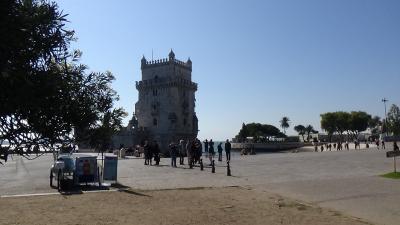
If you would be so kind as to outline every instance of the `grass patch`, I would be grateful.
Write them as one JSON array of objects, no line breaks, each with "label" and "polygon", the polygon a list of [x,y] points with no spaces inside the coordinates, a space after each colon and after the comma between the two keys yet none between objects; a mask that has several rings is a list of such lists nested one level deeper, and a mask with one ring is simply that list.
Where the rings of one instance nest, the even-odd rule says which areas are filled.
[{"label": "grass patch", "polygon": [[381,175],[380,176],[382,177],[394,179],[400,179],[400,172],[392,172],[390,173],[385,174]]}]

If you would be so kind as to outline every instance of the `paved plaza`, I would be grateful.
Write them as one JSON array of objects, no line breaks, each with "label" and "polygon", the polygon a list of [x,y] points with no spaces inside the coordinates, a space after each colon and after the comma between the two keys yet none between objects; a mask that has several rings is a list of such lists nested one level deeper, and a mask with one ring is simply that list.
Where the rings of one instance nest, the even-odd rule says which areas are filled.
[{"label": "paved plaza", "polygon": [[[400,181],[379,177],[379,175],[393,171],[393,159],[386,158],[385,151],[371,148],[367,150],[352,150],[348,151],[284,153],[262,154],[247,156],[233,155],[231,163],[232,177],[226,176],[226,166],[225,162],[220,163],[216,161],[216,174],[211,174],[211,168],[207,165],[202,172],[198,166],[193,169],[186,167],[170,168],[170,159],[162,159],[160,166],[145,166],[142,159],[132,158],[119,160],[118,182],[135,189],[171,189],[182,188],[239,186],[267,191],[340,211],[345,214],[361,218],[376,224],[397,224],[400,219]],[[49,168],[52,163],[52,155],[47,155],[35,160],[27,160],[20,157],[16,157],[0,167],[0,195],[12,195],[57,192],[49,187]],[[208,160],[204,159],[205,164],[208,164]]]}]

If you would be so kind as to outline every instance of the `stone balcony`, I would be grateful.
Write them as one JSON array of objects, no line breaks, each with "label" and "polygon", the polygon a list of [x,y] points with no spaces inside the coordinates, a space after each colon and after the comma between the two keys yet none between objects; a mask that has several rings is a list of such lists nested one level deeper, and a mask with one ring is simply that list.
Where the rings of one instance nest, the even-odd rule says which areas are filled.
[{"label": "stone balcony", "polygon": [[170,86],[174,86],[187,87],[196,91],[197,91],[197,83],[178,77],[169,77],[165,78],[158,78],[141,81],[136,81],[136,89],[139,90],[143,90],[149,88],[165,87]]}]

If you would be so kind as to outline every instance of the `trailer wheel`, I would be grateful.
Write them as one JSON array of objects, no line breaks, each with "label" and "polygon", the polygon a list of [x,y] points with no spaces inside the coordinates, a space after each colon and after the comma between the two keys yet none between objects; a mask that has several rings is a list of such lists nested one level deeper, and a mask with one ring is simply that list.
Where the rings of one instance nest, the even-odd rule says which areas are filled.
[{"label": "trailer wheel", "polygon": [[53,180],[54,176],[51,170],[50,171],[50,187],[53,187]]}]

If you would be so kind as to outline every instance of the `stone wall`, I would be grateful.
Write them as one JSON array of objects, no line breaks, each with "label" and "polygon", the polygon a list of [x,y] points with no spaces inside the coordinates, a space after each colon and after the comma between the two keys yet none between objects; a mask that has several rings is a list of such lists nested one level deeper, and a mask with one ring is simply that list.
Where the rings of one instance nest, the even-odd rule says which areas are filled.
[{"label": "stone wall", "polygon": [[274,142],[272,143],[232,143],[232,149],[234,150],[249,149],[253,148],[258,152],[269,152],[285,150],[293,149],[303,147],[305,143],[297,142]]}]

